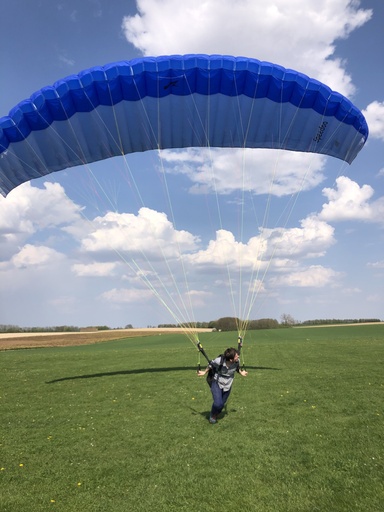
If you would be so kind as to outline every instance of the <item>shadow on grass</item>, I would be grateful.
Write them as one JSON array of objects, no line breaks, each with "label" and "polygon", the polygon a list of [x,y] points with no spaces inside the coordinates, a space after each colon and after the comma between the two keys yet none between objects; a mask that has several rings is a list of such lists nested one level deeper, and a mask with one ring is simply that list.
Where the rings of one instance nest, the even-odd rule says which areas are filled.
[{"label": "shadow on grass", "polygon": [[198,410],[191,408],[193,407],[187,407],[192,411],[192,415],[197,416],[202,416],[204,419],[209,420],[210,414],[210,410],[206,411],[196,411]]},{"label": "shadow on grass", "polygon": [[[186,367],[174,367],[152,368],[146,368],[130,370],[125,370],[110,372],[103,372],[99,373],[82,375],[65,377],[59,378],[46,382],[46,384],[51,384],[64,381],[80,379],[88,379],[93,378],[108,377],[120,375],[134,375],[146,373],[157,373],[161,372],[182,371],[190,371],[194,370],[196,373],[196,366],[190,366]],[[251,366],[247,366],[247,370],[281,370],[278,368],[263,367]]]},{"label": "shadow on grass", "polygon": [[[198,411],[192,407],[187,407],[192,411],[192,415],[199,416],[201,416],[208,421],[209,421],[211,411],[210,410],[206,411]],[[232,413],[236,413],[238,409],[232,408],[227,408],[227,404],[219,415],[217,419],[220,420],[224,419],[227,414]]]}]

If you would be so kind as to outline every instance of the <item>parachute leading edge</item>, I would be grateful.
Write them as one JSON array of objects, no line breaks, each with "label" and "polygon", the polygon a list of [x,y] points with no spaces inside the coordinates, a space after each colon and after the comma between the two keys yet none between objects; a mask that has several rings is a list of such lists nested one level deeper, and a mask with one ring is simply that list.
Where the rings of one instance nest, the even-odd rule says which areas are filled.
[{"label": "parachute leading edge", "polygon": [[363,115],[348,99],[330,89],[325,85],[302,74],[276,65],[242,57],[193,55],[137,59],[96,67],[66,78],[33,94],[30,99],[19,103],[7,116],[0,119],[0,193],[5,196],[14,188],[22,183],[63,169],[129,153],[158,149],[194,147],[230,147],[269,148],[318,153],[332,156],[351,163],[362,148],[368,136],[368,127]]}]

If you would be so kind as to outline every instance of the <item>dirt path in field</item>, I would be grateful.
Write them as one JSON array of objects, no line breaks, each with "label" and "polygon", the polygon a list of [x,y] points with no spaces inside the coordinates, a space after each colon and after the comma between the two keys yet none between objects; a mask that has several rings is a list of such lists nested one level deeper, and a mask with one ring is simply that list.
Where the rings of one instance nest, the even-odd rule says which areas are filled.
[{"label": "dirt path in field", "polygon": [[[171,329],[151,328],[146,328],[142,329],[121,329],[101,331],[83,332],[59,333],[0,333],[0,351],[3,350],[27,348],[52,347],[82,345],[90,344],[124,338],[135,337],[149,336],[173,333],[174,334],[184,332],[182,329],[176,328]],[[196,329],[200,332],[210,332],[212,329]]]}]

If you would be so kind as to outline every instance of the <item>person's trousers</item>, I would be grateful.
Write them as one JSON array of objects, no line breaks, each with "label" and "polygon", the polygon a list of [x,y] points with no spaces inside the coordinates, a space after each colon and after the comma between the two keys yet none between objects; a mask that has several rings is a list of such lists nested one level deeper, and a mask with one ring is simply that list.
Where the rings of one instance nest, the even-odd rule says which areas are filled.
[{"label": "person's trousers", "polygon": [[215,380],[213,380],[211,386],[211,390],[213,399],[213,403],[211,411],[211,416],[216,417],[221,412],[225,405],[231,392],[231,388],[227,391],[223,391]]}]

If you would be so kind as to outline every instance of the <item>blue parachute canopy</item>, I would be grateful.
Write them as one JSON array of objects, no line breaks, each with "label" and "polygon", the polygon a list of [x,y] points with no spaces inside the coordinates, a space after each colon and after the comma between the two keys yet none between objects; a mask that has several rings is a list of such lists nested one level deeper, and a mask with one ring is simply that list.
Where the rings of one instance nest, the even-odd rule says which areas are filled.
[{"label": "blue parachute canopy", "polygon": [[53,172],[119,155],[156,149],[192,147],[230,147],[269,148],[326,154],[351,163],[363,146],[368,136],[368,127],[363,115],[349,100],[321,83],[302,74],[277,65],[243,57],[192,55],[179,56],[175,55],[119,62],[89,69],[68,77],[38,91],[12,109],[8,116],[0,118],[0,191],[4,196],[21,183]]}]

